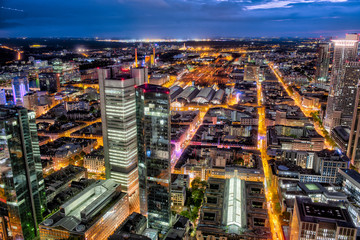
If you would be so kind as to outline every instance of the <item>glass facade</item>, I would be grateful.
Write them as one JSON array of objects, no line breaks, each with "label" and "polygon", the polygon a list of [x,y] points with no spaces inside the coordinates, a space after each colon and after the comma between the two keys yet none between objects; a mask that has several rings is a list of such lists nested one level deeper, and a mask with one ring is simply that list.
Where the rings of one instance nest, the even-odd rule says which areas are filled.
[{"label": "glass facade", "polygon": [[38,235],[37,226],[42,220],[42,214],[44,210],[45,198],[44,182],[42,174],[42,170],[37,132],[35,120],[35,113],[31,112],[24,108],[16,107],[0,106],[0,169],[1,173],[0,180],[0,191],[1,211],[5,214],[4,219],[3,235],[7,239],[32,239]]},{"label": "glass facade", "polygon": [[171,195],[170,191],[171,177],[170,155],[171,149],[170,140],[170,118],[169,89],[150,84],[144,84],[136,88],[137,115],[138,147],[140,206],[141,213],[148,216],[148,223],[149,227],[165,232],[170,227],[171,221]]},{"label": "glass facade", "polygon": [[12,88],[14,100],[14,104],[16,105],[20,105],[21,106],[24,101],[24,99],[23,98],[26,93],[29,92],[29,85],[27,77],[14,77],[12,81]]}]

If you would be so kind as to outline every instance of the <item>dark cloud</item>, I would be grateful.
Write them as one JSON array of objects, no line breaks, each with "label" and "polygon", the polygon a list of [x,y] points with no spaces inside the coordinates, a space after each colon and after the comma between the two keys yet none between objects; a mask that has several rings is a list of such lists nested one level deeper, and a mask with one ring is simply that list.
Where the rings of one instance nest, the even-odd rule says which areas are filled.
[{"label": "dark cloud", "polygon": [[[360,20],[360,1],[354,0],[76,0],[70,1],[48,0],[28,0],[6,1],[0,0],[0,6],[7,9],[0,9],[0,37],[16,37],[20,36],[37,37],[57,36],[102,37],[146,38],[157,37],[173,37],[184,38],[226,36],[232,37],[241,36],[317,36],[321,34],[342,34],[347,29],[358,29]],[[8,9],[15,9],[24,11],[13,11]]]}]

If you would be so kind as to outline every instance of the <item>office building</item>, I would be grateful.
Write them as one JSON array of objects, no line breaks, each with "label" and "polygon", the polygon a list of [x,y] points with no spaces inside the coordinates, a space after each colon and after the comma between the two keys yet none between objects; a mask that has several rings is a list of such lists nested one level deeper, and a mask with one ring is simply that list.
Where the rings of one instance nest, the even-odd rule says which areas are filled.
[{"label": "office building", "polygon": [[257,81],[259,80],[260,66],[256,65],[246,65],[244,71],[244,81]]},{"label": "office building", "polygon": [[303,198],[296,197],[295,202],[294,210],[290,225],[290,240],[305,239],[340,239],[355,240],[356,236],[357,230],[353,223],[347,210],[333,205],[321,203],[313,203],[310,198],[303,197]]},{"label": "office building", "polygon": [[350,169],[339,169],[339,173],[342,183],[342,191],[347,195],[349,203],[347,204],[347,208],[350,215],[354,223],[359,229],[360,225],[360,175],[357,171]]},{"label": "office building", "polygon": [[0,105],[5,105],[7,103],[6,98],[6,94],[5,89],[0,89]]},{"label": "office building", "polygon": [[148,83],[148,68],[144,67],[136,67],[131,69],[131,77],[135,79],[135,85],[139,86],[140,85],[145,84],[143,83]]},{"label": "office building", "polygon": [[27,93],[23,96],[23,107],[28,108],[26,109],[34,111],[36,112],[38,104],[38,96],[36,92],[31,91]]},{"label": "office building", "polygon": [[267,205],[264,193],[264,185],[260,182],[245,181],[238,178],[238,175],[229,179],[209,178],[207,182],[208,184],[206,189],[203,203],[200,212],[199,222],[196,230],[196,239],[271,239],[271,234],[269,227],[269,218],[267,212]]},{"label": "office building", "polygon": [[[359,167],[360,157],[360,145],[359,141],[360,133],[360,120],[359,122],[360,114],[360,84],[356,83],[356,94],[354,102],[354,108],[352,114],[351,129],[349,135],[349,139],[347,147],[347,155],[351,160],[352,164],[357,166],[358,167]],[[358,62],[352,62],[351,65],[351,75],[348,77],[352,77],[355,82],[355,80],[359,81],[360,79],[360,63]],[[343,97],[346,98],[348,97]]]},{"label": "office building", "polygon": [[82,240],[90,240],[107,239],[116,229],[129,215],[129,203],[127,194],[121,191],[121,186],[112,179],[106,180],[99,180],[85,189],[67,202],[60,206],[60,210],[50,216],[39,225],[41,240],[75,239]]},{"label": "office building", "polygon": [[42,214],[45,209],[45,192],[39,146],[34,112],[30,112],[25,108],[13,106],[6,106],[2,105],[0,108],[0,117],[1,135],[0,140],[1,144],[0,153],[0,169],[1,175],[0,194],[1,202],[0,206],[1,212],[1,217],[0,236],[4,239],[33,239],[38,236],[38,225],[42,220]]},{"label": "office building", "polygon": [[23,102],[23,98],[26,93],[29,92],[29,85],[27,77],[23,76],[17,76],[12,79],[12,88],[14,103],[14,105],[22,106]]},{"label": "office building", "polygon": [[170,90],[157,85],[145,84],[136,88],[136,103],[138,139],[139,184],[140,196],[140,212],[148,217],[148,226],[164,233],[171,227],[171,194],[170,190],[171,180],[171,169],[170,160],[171,154],[170,131],[170,122],[171,117],[170,110]]},{"label": "office building", "polygon": [[351,128],[344,126],[337,126],[332,129],[330,134],[332,138],[335,142],[341,152],[345,154],[347,153],[348,146],[350,133]]},{"label": "office building", "polygon": [[42,73],[38,75],[40,76],[39,77],[40,91],[45,91],[49,93],[55,93],[59,91],[60,89],[60,74],[58,73]]},{"label": "office building", "polygon": [[323,84],[327,82],[328,78],[329,69],[330,57],[330,44],[328,43],[320,43],[318,47],[317,53],[316,70],[315,76],[317,84]]},{"label": "office building", "polygon": [[131,208],[131,211],[138,211],[139,207],[138,198],[138,176],[136,124],[136,114],[135,110],[136,106],[135,99],[135,79],[131,78],[127,75],[113,75],[111,69],[100,69],[98,73],[99,79],[101,107],[102,127],[104,149],[105,167],[106,179],[112,179],[121,184],[122,190],[128,194]]},{"label": "office building", "polygon": [[330,182],[336,182],[336,180],[338,176],[338,170],[341,168],[345,169],[349,167],[349,163],[350,161],[349,159],[346,155],[342,154],[341,155],[338,151],[325,149],[324,150],[317,152],[315,152],[314,159],[313,168],[316,173],[321,175],[322,176],[327,177],[329,183]]},{"label": "office building", "polygon": [[[358,68],[354,64],[348,63],[356,60],[358,51],[359,37],[357,34],[347,34],[345,40],[333,40],[334,48],[333,62],[332,67],[330,87],[324,124],[326,129],[330,132],[335,126],[342,125],[350,126],[348,115],[352,116],[351,111],[353,111],[354,101],[356,93],[356,86],[357,84],[356,79],[353,79],[353,74],[354,68]],[[345,99],[344,96],[348,96]]]}]

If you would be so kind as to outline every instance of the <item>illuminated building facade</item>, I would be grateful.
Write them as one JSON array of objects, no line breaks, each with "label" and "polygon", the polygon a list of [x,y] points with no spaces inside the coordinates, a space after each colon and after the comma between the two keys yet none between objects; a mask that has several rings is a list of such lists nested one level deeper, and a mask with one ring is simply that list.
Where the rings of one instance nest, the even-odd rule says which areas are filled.
[{"label": "illuminated building facade", "polygon": [[0,239],[35,239],[38,235],[37,225],[42,221],[42,216],[45,206],[45,194],[41,160],[35,118],[35,113],[31,112],[24,108],[13,106],[6,106],[0,105],[0,129],[1,133],[0,142],[0,170],[1,174],[0,183],[1,218],[0,235]]},{"label": "illuminated building facade", "polygon": [[46,220],[41,223],[39,227],[41,240],[75,239],[82,240],[90,240],[107,239],[122,223],[129,215],[129,202],[127,194],[121,191],[121,186],[112,179],[106,180],[99,180],[65,203],[60,206],[60,210],[47,218]]},{"label": "illuminated building facade", "polygon": [[27,77],[21,76],[17,76],[12,79],[12,89],[14,101],[14,105],[22,106],[24,100],[23,99],[24,95],[28,92],[29,92],[29,85]]},{"label": "illuminated building facade", "polygon": [[171,117],[170,110],[170,100],[169,89],[157,85],[145,84],[136,88],[136,100],[137,104],[136,109],[137,113],[138,145],[139,177],[140,201],[140,212],[144,215],[148,215],[148,227],[156,229],[165,232],[170,228],[171,222],[171,194],[170,190],[171,180],[171,170],[170,159],[171,155],[170,132],[170,122]]},{"label": "illuminated building facade", "polygon": [[353,223],[347,210],[341,208],[337,206],[323,203],[313,203],[310,198],[302,197],[303,198],[295,197],[295,203],[294,210],[290,226],[290,240],[305,239],[340,239],[355,240],[357,230]]},{"label": "illuminated building facade", "polygon": [[[360,144],[359,140],[360,136],[360,81],[360,62],[352,62],[351,65],[351,70],[349,75],[350,76],[348,77],[353,79],[353,81],[357,81],[356,84],[356,88],[355,92],[356,92],[354,100],[354,104],[352,114],[351,129],[349,135],[349,141],[347,147],[347,155],[351,160],[352,164],[358,166],[359,168],[360,158]],[[348,98],[351,98],[351,96],[346,96],[348,97],[343,97],[344,101]]]},{"label": "illuminated building facade", "polygon": [[135,79],[128,76],[112,76],[110,69],[100,69],[99,73],[102,125],[105,165],[106,179],[112,179],[121,184],[122,190],[128,193],[130,200],[131,210],[138,211],[138,176],[136,122],[135,84]]},{"label": "illuminated building facade", "polygon": [[330,56],[330,44],[328,43],[320,43],[318,49],[317,53],[316,70],[316,75],[315,75],[317,83],[322,84],[323,84],[326,82],[327,82],[329,70]]},{"label": "illuminated building facade", "polygon": [[135,80],[135,85],[137,85],[138,86],[148,82],[148,68],[138,67],[131,69],[131,75]]},{"label": "illuminated building facade", "polygon": [[350,126],[346,110],[346,108],[344,113],[344,108],[354,107],[352,106],[348,106],[350,100],[345,100],[344,96],[350,97],[343,94],[353,94],[352,101],[355,96],[355,92],[357,81],[355,84],[353,79],[350,77],[346,77],[346,74],[351,75],[349,68],[352,66],[345,63],[355,61],[357,57],[358,48],[359,42],[359,36],[356,34],[347,34],[346,39],[342,40],[333,40],[334,46],[334,53],[331,77],[330,88],[328,99],[325,119],[324,124],[326,129],[330,131],[336,126],[341,125],[345,125]]}]

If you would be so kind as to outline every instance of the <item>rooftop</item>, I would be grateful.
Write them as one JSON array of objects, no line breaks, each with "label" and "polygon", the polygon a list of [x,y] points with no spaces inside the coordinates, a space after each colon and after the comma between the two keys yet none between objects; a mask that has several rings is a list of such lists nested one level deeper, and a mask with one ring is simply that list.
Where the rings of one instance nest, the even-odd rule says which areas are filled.
[{"label": "rooftop", "polygon": [[151,92],[162,93],[169,94],[170,92],[170,90],[168,88],[162,87],[158,85],[150,84],[145,83],[145,84],[138,86],[135,87],[138,88],[142,89],[146,92]]},{"label": "rooftop", "polygon": [[341,208],[334,205],[322,203],[313,203],[310,198],[302,198],[296,197],[297,208],[301,221],[306,222],[310,222],[317,223],[322,222],[335,223],[339,226],[345,227],[354,228],[354,226],[347,210]]},{"label": "rooftop", "polygon": [[64,229],[71,232],[77,232],[80,234],[85,232],[98,220],[102,217],[106,210],[115,204],[115,200],[117,201],[127,195],[119,190],[121,185],[110,179],[108,180],[99,180],[85,189],[75,197],[72,198],[64,204],[60,206],[60,210],[40,224],[48,227]]}]

